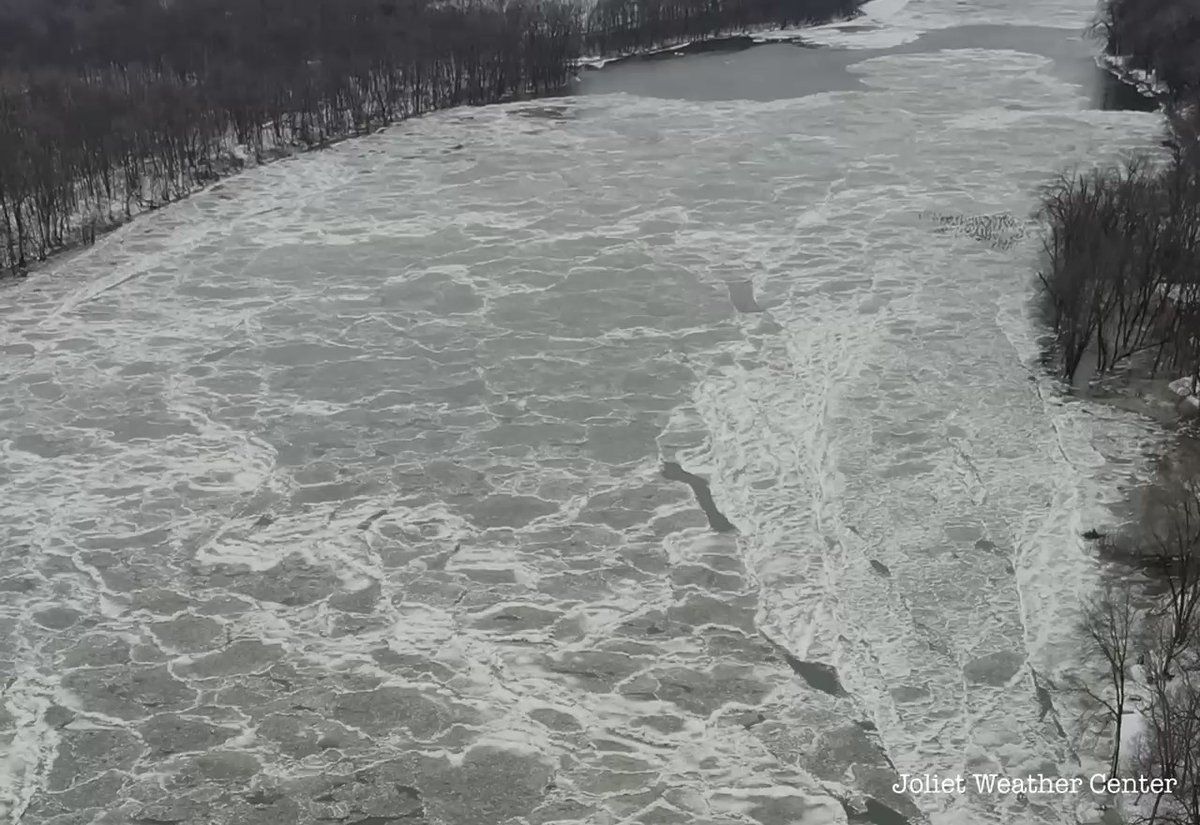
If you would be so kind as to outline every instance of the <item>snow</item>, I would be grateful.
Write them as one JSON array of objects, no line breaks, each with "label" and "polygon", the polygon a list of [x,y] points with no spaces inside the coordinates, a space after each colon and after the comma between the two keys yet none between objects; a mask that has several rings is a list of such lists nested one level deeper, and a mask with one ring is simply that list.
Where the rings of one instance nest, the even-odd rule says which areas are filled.
[{"label": "snow", "polygon": [[1181,397],[1186,397],[1194,395],[1193,387],[1194,379],[1190,376],[1186,376],[1170,382],[1168,386],[1170,391]]},{"label": "snow", "polygon": [[1102,55],[1097,58],[1097,64],[1111,71],[1122,80],[1134,86],[1146,97],[1160,97],[1166,95],[1168,91],[1167,87],[1150,73],[1138,68],[1130,68],[1128,58],[1123,56]]},{"label": "snow", "polygon": [[727,31],[714,37],[706,36],[689,38],[673,44],[649,49],[636,49],[609,56],[590,55],[582,57],[576,62],[580,68],[599,69],[611,64],[634,57],[656,55],[682,51],[693,45],[743,37],[751,37],[756,43],[795,40],[814,27],[798,27],[780,28],[768,26],[761,26]]}]

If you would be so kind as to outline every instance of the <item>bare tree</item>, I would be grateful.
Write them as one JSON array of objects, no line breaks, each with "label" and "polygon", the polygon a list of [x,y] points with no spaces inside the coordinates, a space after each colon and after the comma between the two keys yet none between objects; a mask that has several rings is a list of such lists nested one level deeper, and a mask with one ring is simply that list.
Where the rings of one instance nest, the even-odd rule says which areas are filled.
[{"label": "bare tree", "polygon": [[1164,825],[1200,825],[1200,649],[1192,642],[1186,650],[1179,650],[1174,640],[1177,634],[1165,616],[1148,657],[1153,672],[1160,674],[1167,671],[1167,661],[1175,661],[1169,676],[1159,676],[1151,681],[1151,694],[1146,711],[1146,730],[1140,755],[1141,772],[1146,777],[1170,780],[1172,785],[1156,795],[1149,810],[1139,821]]},{"label": "bare tree", "polygon": [[1170,487],[1154,511],[1153,545],[1150,553],[1167,591],[1163,610],[1166,615],[1167,636],[1162,651],[1160,677],[1170,678],[1172,661],[1188,646],[1200,615],[1200,480],[1190,479]]},{"label": "bare tree", "polygon": [[1103,714],[1103,729],[1113,728],[1113,738],[1109,775],[1117,776],[1119,772],[1124,721],[1128,703],[1129,673],[1133,640],[1137,623],[1137,616],[1127,589],[1107,588],[1097,600],[1086,607],[1081,622],[1083,633],[1088,642],[1087,653],[1101,663],[1106,671],[1107,683],[1103,689],[1097,689],[1076,679],[1068,683],[1072,689],[1086,695]]}]

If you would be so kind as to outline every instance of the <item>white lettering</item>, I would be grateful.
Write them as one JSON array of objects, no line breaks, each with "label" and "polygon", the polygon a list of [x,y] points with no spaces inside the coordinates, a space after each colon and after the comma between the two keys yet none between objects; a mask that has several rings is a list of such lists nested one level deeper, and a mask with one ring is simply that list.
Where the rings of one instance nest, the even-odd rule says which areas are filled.
[{"label": "white lettering", "polygon": [[971,774],[978,793],[994,793],[997,779],[996,774]]},{"label": "white lettering", "polygon": [[967,792],[965,782],[961,774],[950,777],[941,777],[937,775],[925,774],[917,775],[907,774],[900,774],[900,781],[891,786],[892,791],[899,794],[908,793],[915,795],[961,793]]}]

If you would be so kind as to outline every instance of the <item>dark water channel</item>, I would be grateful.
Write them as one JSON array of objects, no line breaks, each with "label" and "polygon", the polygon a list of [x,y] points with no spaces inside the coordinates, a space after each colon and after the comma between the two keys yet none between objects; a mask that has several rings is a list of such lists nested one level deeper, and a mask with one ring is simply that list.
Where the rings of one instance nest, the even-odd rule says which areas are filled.
[{"label": "dark water channel", "polygon": [[[574,92],[584,94],[626,93],[647,96],[701,101],[736,100],[768,101],[828,92],[865,90],[861,77],[849,71],[850,67],[872,57],[965,49],[1008,50],[1050,57],[1056,77],[1082,88],[1094,109],[1154,111],[1158,104],[1098,65],[1095,57],[1101,44],[1086,35],[1045,27],[980,25],[956,27],[924,33],[912,43],[885,49],[856,49],[820,46],[805,41],[802,36],[793,42],[755,43],[750,37],[738,37],[661,54],[628,59],[599,70],[585,70]],[[974,92],[964,85],[964,96]]]}]

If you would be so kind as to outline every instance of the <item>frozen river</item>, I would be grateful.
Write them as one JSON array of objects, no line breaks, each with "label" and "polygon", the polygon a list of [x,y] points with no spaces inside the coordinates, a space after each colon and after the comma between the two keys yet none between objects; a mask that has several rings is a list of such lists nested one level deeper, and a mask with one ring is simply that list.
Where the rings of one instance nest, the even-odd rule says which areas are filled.
[{"label": "frozen river", "polygon": [[1080,531],[1105,522],[1118,485],[1142,472],[1155,430],[1126,413],[1062,399],[1038,366],[1040,330],[1029,305],[1039,240],[1027,221],[1041,186],[1060,169],[1155,145],[1162,122],[1147,111],[1109,110],[1079,34],[1092,14],[1087,0],[917,0],[871,4],[866,19],[811,32],[809,49],[785,44],[617,66],[584,78],[578,96],[436,114],[332,149],[257,169],[136,222],[0,295],[0,818],[29,825],[101,823],[286,824],[696,823],[705,825],[1071,823],[1091,815],[1080,797],[896,796],[897,773],[1077,773],[1092,757],[1039,689],[1062,678],[1080,644],[1073,616],[1097,575]]}]

